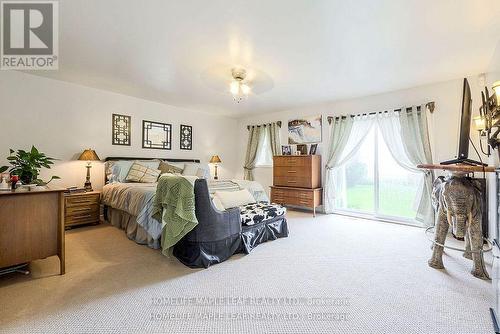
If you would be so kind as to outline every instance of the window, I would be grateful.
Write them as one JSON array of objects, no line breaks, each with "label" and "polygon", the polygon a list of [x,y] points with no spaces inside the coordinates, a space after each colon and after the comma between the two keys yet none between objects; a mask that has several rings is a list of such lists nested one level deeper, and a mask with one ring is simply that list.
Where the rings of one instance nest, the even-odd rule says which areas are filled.
[{"label": "window", "polygon": [[359,213],[379,218],[383,218],[409,222],[415,222],[417,205],[421,195],[420,191],[423,180],[422,174],[410,172],[399,165],[392,156],[377,126],[373,126],[356,153],[350,158],[348,162],[336,170],[334,177],[336,197],[334,206],[340,211],[346,211]]},{"label": "window", "polygon": [[261,135],[261,137],[257,151],[256,158],[256,167],[272,167],[273,163],[273,157],[271,148],[271,144],[268,131],[264,131]]}]

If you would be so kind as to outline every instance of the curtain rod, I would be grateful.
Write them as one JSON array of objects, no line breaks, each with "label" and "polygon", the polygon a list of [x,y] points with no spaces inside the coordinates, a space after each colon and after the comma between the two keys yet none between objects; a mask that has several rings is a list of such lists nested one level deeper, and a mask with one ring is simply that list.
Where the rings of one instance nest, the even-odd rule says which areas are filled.
[{"label": "curtain rod", "polygon": [[[350,117],[360,116],[373,115],[385,113],[389,112],[386,109],[386,111],[365,113],[354,115],[350,115]],[[433,113],[435,109],[435,102],[433,101],[425,104],[426,108],[428,108],[431,114],[432,113]],[[344,119],[348,116],[328,116],[327,118],[329,125],[335,119],[342,118]],[[392,110],[396,112],[400,112],[403,110],[400,108],[398,109],[397,109]],[[413,108],[409,107],[405,109],[407,110],[405,111],[409,111]],[[422,108],[419,106],[417,106],[417,111],[418,111]]]},{"label": "curtain rod", "polygon": [[[252,127],[261,127],[261,126],[265,127],[269,124],[272,124],[270,123],[265,123],[267,124],[259,125],[249,125],[247,126],[247,130],[248,130]],[[281,128],[282,123],[281,121],[277,121],[276,124],[279,125],[277,126]]]}]

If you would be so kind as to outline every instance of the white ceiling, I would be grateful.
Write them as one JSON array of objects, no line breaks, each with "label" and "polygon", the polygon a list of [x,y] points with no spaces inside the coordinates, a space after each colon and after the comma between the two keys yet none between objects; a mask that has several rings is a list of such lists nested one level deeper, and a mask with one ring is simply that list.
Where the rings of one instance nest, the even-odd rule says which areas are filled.
[{"label": "white ceiling", "polygon": [[[315,0],[208,0],[168,0],[60,0],[60,70],[35,74],[121,93],[176,106],[237,117],[353,97],[368,95],[462,77],[466,75],[487,72],[494,60],[495,50],[500,39],[500,5],[498,0],[404,0],[379,1]],[[248,66],[262,71],[272,79],[274,88],[264,93],[252,96],[245,103],[235,104],[227,92],[215,90],[204,82],[202,76],[220,64]]]}]

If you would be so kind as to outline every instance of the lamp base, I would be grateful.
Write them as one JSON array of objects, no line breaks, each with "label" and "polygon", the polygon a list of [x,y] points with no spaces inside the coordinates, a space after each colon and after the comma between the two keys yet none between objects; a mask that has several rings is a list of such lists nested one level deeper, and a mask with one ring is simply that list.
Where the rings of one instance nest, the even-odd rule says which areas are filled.
[{"label": "lamp base", "polygon": [[214,180],[218,180],[218,176],[217,172],[218,166],[217,165],[213,166],[215,167],[215,171]]},{"label": "lamp base", "polygon": [[91,183],[92,182],[85,182],[84,187],[85,191],[88,192],[92,192],[93,190]]},{"label": "lamp base", "polygon": [[91,166],[89,162],[87,166],[86,165],[87,170],[86,181],[84,185],[85,190],[86,192],[90,192],[93,191],[90,179],[90,172]]}]

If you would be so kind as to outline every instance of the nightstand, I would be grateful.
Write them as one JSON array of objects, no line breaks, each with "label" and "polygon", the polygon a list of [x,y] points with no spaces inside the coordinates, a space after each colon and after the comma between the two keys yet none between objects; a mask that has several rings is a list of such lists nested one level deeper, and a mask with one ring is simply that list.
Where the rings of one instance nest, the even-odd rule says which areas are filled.
[{"label": "nightstand", "polygon": [[98,224],[100,221],[100,192],[96,191],[89,192],[70,194],[65,194],[65,227],[68,228],[75,226],[86,224]]}]

